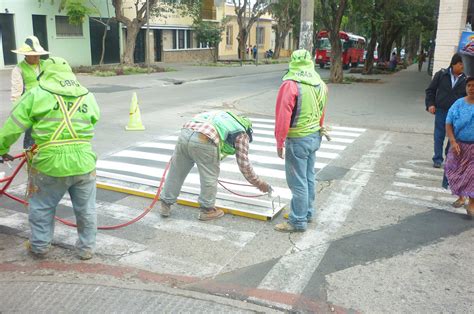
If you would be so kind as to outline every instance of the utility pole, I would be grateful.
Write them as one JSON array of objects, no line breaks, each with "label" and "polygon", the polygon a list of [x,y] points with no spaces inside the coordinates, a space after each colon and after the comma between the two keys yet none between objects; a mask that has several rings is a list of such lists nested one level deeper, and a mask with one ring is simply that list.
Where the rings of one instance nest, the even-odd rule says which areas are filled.
[{"label": "utility pole", "polygon": [[311,53],[312,53],[313,43],[313,27],[314,5],[314,0],[301,0],[301,19],[300,30],[299,45],[299,49],[305,49]]},{"label": "utility pole", "polygon": [[259,34],[259,17],[257,18],[256,27],[256,52],[255,61],[255,65],[258,66],[258,51],[260,36],[258,36],[262,34]]},{"label": "utility pole", "polygon": [[146,54],[147,72],[149,75],[150,71],[150,54],[149,47],[150,49],[149,41],[150,35],[149,30],[149,14],[150,16],[149,0],[146,0],[146,10],[147,18],[146,41]]}]

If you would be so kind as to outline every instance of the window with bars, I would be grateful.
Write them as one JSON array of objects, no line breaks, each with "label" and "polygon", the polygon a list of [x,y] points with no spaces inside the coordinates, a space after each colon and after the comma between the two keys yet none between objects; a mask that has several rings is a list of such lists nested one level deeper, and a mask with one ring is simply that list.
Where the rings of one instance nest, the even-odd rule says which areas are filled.
[{"label": "window with bars", "polygon": [[193,34],[191,30],[174,30],[172,34],[173,34],[173,49],[177,50],[182,49],[190,49],[194,47],[192,47],[193,41]]},{"label": "window with bars", "polygon": [[264,44],[265,38],[265,28],[263,27],[258,27],[256,31],[257,31],[257,44],[260,46]]},{"label": "window with bars", "polygon": [[231,46],[233,43],[233,27],[234,26],[230,25],[226,27],[226,45]]},{"label": "window with bars", "polygon": [[56,34],[56,36],[67,37],[82,37],[83,35],[83,29],[82,24],[78,25],[70,24],[67,16],[55,16]]}]

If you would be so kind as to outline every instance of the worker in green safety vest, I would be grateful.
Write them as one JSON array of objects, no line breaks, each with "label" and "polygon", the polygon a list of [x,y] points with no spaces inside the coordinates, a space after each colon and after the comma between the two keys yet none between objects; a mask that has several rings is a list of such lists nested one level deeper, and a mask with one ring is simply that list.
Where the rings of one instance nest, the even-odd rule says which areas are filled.
[{"label": "worker in green safety vest", "polygon": [[323,124],[325,107],[327,99],[327,87],[315,70],[311,55],[307,50],[296,50],[292,54],[288,72],[283,78],[283,82],[279,90],[276,103],[275,136],[277,144],[277,153],[280,158],[285,159],[285,167],[287,184],[292,192],[291,209],[287,222],[277,224],[274,229],[283,232],[306,231],[307,223],[313,221],[314,209],[313,204],[315,200],[315,167],[316,152],[321,144],[321,136],[324,132]]},{"label": "worker in green safety vest", "polygon": [[[44,60],[40,60],[40,56],[50,54],[40,44],[38,38],[34,36],[28,36],[21,47],[11,51],[26,57],[16,65],[12,71],[11,76],[11,101],[14,102],[20,98],[25,92],[39,85],[37,78],[43,68]],[[31,136],[31,128],[25,132],[23,146],[26,150],[35,144]]]},{"label": "worker in green safety vest", "polygon": [[16,103],[10,116],[0,130],[0,156],[5,160],[13,159],[8,153],[10,148],[17,140],[22,133],[31,128],[33,137],[38,147],[29,161],[30,173],[28,192],[29,196],[29,219],[31,234],[27,247],[34,256],[43,257],[48,251],[53,238],[56,207],[65,193],[69,192],[76,218],[79,239],[76,244],[78,255],[81,259],[91,259],[95,248],[97,227],[95,206],[96,188],[95,178],[96,156],[92,149],[91,142],[94,135],[94,126],[100,118],[99,108],[93,95],[78,82],[66,60],[56,57],[45,60],[39,79],[39,85],[26,92]]},{"label": "worker in green safety vest", "polygon": [[160,215],[167,218],[170,214],[171,205],[175,203],[185,180],[195,163],[198,167],[200,186],[200,193],[198,201],[200,205],[201,211],[198,218],[202,220],[220,219],[224,214],[223,210],[215,208],[218,179],[220,168],[220,161],[229,155],[236,155],[236,160],[240,171],[247,181],[264,193],[272,191],[270,185],[261,179],[255,174],[248,158],[249,144],[252,140],[252,122],[247,118],[236,114],[230,111],[212,111],[198,114],[183,126],[171,162],[166,182],[160,195],[161,202]]}]

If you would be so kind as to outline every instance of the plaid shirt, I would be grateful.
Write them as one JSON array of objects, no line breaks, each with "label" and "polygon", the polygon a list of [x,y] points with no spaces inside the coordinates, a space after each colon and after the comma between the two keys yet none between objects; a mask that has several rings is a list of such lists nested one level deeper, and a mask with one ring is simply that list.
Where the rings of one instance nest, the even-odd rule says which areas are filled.
[{"label": "plaid shirt", "polygon": [[[237,136],[235,142],[236,156],[236,160],[240,171],[248,182],[257,187],[267,184],[258,177],[254,171],[252,166],[248,158],[249,144],[249,136],[245,133],[240,134],[242,135]],[[202,123],[194,122],[190,121],[183,125],[183,128],[191,129],[197,132],[201,133],[205,135],[218,146],[220,140],[219,135],[215,128],[211,124],[207,123]]]},{"label": "plaid shirt", "polygon": [[254,171],[250,162],[248,158],[249,144],[249,138],[246,133],[242,133],[235,139],[236,158],[239,169],[247,181],[256,187],[261,187],[262,185],[266,185],[266,183],[258,177]]},{"label": "plaid shirt", "polygon": [[219,142],[220,140],[219,135],[215,128],[210,124],[208,123],[204,123],[190,121],[183,125],[183,128],[191,129],[195,131],[203,134],[209,138],[216,146],[219,146]]}]

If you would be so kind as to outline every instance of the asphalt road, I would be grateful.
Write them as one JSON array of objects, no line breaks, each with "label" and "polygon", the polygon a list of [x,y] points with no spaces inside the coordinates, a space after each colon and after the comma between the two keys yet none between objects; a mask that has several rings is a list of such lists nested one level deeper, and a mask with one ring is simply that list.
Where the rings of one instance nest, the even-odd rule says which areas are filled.
[{"label": "asphalt road", "polygon": [[[326,164],[319,173],[316,222],[303,234],[283,234],[273,231],[273,225],[284,220],[281,214],[269,223],[228,215],[219,220],[207,223],[197,222],[197,209],[179,206],[173,209],[172,218],[163,221],[154,211],[140,223],[118,231],[103,232],[95,262],[113,266],[135,267],[175,278],[178,286],[183,289],[219,295],[281,309],[314,312],[353,310],[367,312],[470,312],[474,311],[473,220],[467,220],[463,210],[451,209],[450,204],[455,198],[440,188],[442,171],[431,167],[433,118],[423,110],[424,89],[431,79],[424,72],[419,73],[413,68],[381,78],[378,82],[331,85],[327,121],[335,132],[348,128],[345,134],[333,137],[353,140],[339,143],[344,148],[333,158],[319,157]],[[101,106],[102,116],[94,143],[101,159],[138,144],[158,140],[163,136],[173,135],[187,119],[197,112],[217,108],[235,109],[257,118],[272,119],[276,94],[285,65],[257,68],[192,68],[170,73],[103,79],[82,76],[82,81],[94,92]],[[101,190],[98,195],[100,224],[115,223],[140,212],[150,200]],[[7,200],[0,207],[0,222],[11,233],[22,235],[26,228],[22,222],[24,209]],[[138,94],[145,132],[127,132],[123,129],[128,120],[129,101],[134,90]],[[59,247],[69,247],[71,231],[59,226]],[[72,216],[66,199],[57,212],[64,217]],[[68,259],[58,247],[51,256],[54,261]],[[282,184],[276,174],[265,178],[272,184]],[[12,248],[7,250],[3,262],[16,257]],[[5,92],[1,91],[1,114],[8,112],[4,106]],[[319,70],[322,76],[327,78],[328,70]]]}]

